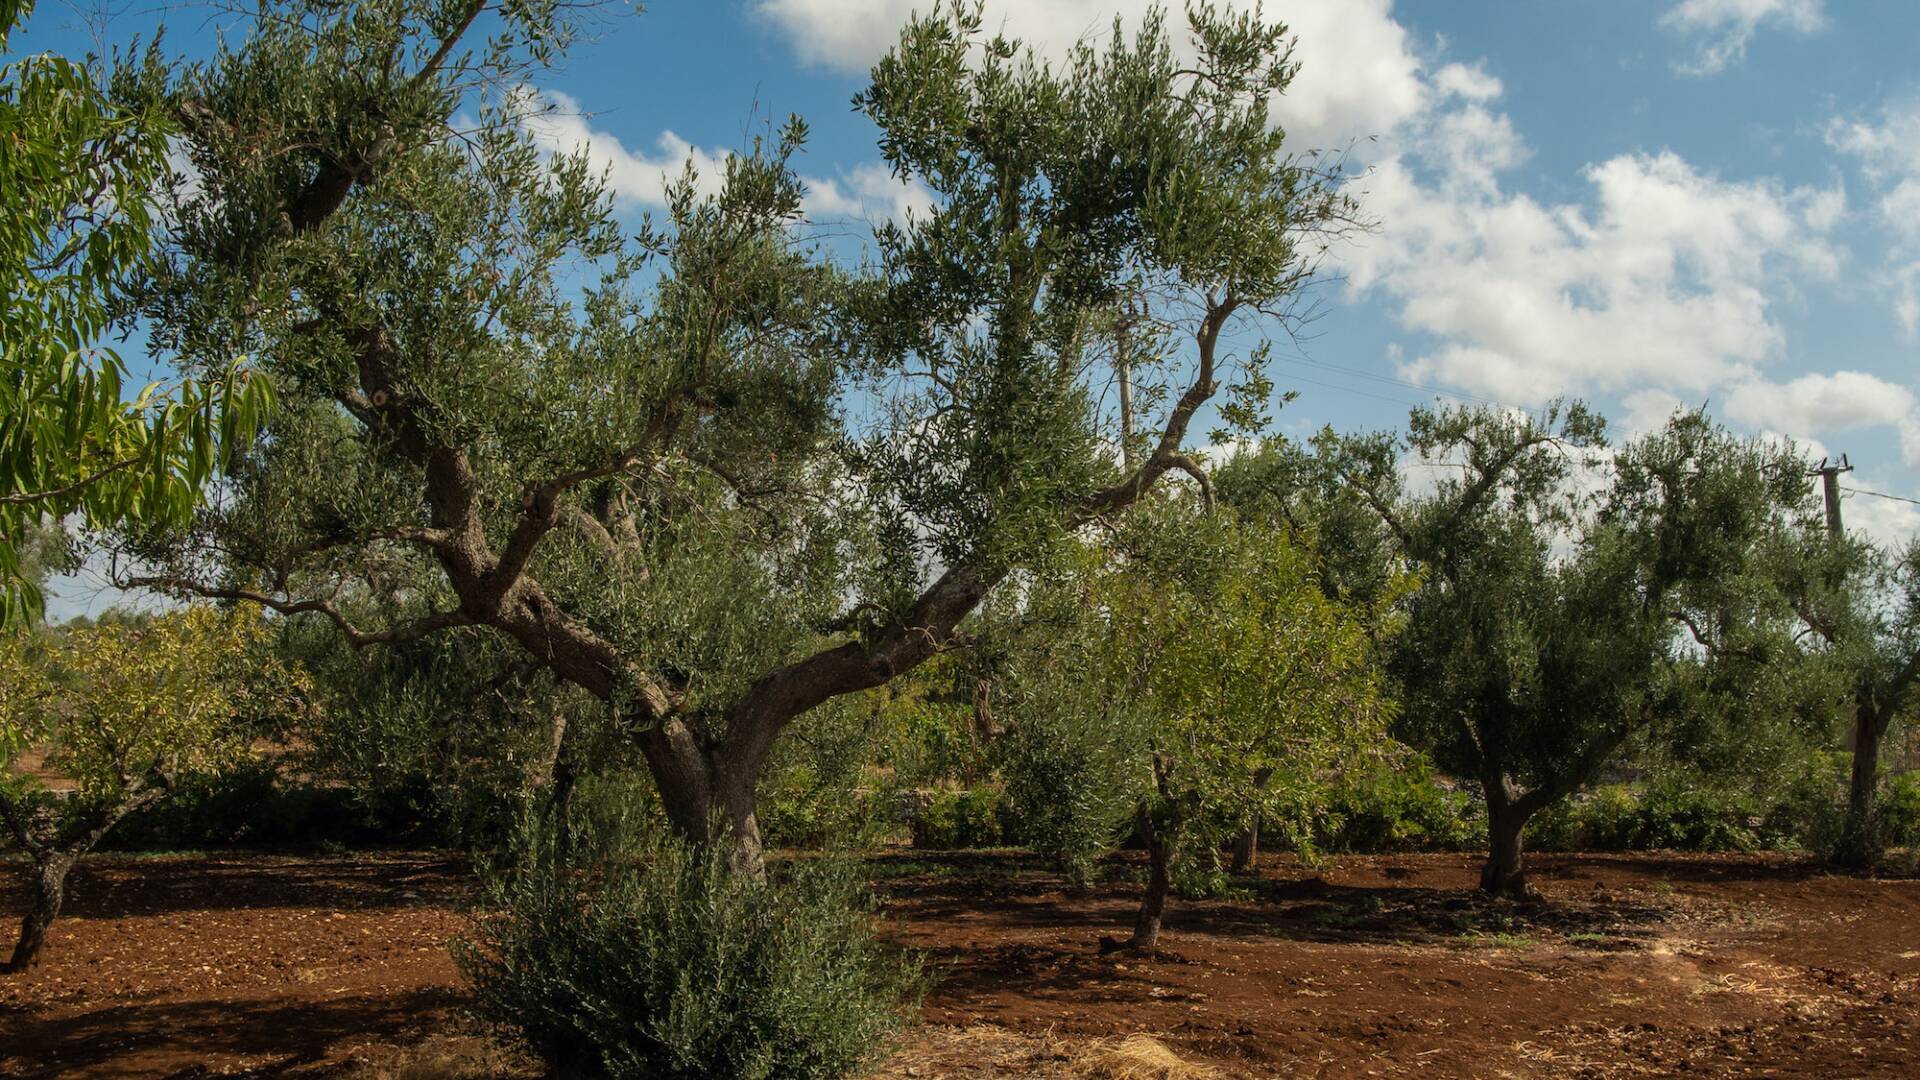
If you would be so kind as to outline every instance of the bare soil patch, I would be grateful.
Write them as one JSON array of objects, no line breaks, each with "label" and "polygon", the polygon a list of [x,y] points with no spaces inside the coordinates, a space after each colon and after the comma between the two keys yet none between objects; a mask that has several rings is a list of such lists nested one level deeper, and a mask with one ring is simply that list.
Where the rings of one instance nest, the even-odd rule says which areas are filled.
[{"label": "bare soil patch", "polygon": [[[1515,905],[1471,896],[1478,863],[1466,856],[1358,856],[1318,870],[1280,859],[1226,900],[1176,903],[1156,955],[1098,954],[1098,939],[1128,926],[1137,887],[1121,882],[1076,892],[1035,858],[1009,853],[894,853],[873,861],[887,934],[924,953],[936,982],[923,1007],[924,1021],[878,1077],[1632,1077],[1643,1076],[1906,1077],[1920,1072],[1920,882],[1826,875],[1804,860],[1774,856],[1562,855],[1534,860],[1545,905]],[[524,1064],[490,1050],[462,1016],[459,981],[443,945],[463,927],[458,905],[471,885],[463,864],[440,854],[357,854],[340,857],[253,855],[100,859],[76,872],[72,899],[40,969],[0,980],[0,1077],[429,1076],[524,1074]],[[9,865],[0,916],[17,918],[23,900]]]}]

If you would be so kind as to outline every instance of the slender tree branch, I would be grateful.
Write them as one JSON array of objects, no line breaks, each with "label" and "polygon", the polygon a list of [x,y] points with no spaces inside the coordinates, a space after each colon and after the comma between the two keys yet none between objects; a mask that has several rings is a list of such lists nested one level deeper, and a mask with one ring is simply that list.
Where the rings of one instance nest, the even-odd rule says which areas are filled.
[{"label": "slender tree branch", "polygon": [[363,630],[356,626],[330,601],[321,599],[286,600],[253,590],[210,586],[178,578],[135,575],[114,582],[120,588],[149,588],[178,595],[187,594],[204,598],[254,602],[283,614],[319,613],[333,622],[346,640],[356,648],[373,644],[405,642],[418,639],[441,630],[474,624],[475,620],[460,611],[444,611],[381,630]]}]

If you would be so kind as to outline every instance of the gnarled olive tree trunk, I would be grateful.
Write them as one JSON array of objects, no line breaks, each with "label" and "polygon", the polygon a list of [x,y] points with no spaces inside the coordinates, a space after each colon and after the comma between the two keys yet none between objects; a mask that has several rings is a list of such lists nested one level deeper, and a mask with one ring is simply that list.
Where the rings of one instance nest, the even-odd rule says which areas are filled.
[{"label": "gnarled olive tree trunk", "polygon": [[1482,869],[1480,890],[1490,896],[1522,900],[1538,900],[1539,894],[1526,879],[1524,832],[1526,823],[1541,807],[1543,800],[1538,792],[1519,793],[1511,782],[1496,770],[1482,778],[1488,806],[1488,857]]}]

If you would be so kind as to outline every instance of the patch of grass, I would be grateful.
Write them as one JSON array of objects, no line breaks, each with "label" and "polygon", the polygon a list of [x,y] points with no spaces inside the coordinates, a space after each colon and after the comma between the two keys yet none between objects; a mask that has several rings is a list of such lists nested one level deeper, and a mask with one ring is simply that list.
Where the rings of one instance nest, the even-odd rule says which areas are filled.
[{"label": "patch of grass", "polygon": [[1502,932],[1488,932],[1475,930],[1462,934],[1462,939],[1481,947],[1508,949],[1524,949],[1532,946],[1536,943],[1532,937],[1524,933]]},{"label": "patch of grass", "polygon": [[1566,941],[1572,945],[1598,947],[1603,947],[1612,943],[1613,939],[1610,935],[1585,931],[1566,934]]},{"label": "patch of grass", "polygon": [[1368,917],[1368,913],[1333,905],[1320,905],[1307,910],[1302,917],[1303,921],[1316,926],[1336,928],[1349,928],[1364,922]]}]

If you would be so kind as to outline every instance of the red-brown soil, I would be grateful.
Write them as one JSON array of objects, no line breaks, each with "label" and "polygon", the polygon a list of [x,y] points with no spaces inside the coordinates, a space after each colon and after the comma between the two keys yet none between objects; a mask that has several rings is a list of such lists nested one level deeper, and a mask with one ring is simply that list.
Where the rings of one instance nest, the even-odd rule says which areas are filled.
[{"label": "red-brown soil", "polygon": [[[1176,903],[1156,956],[1099,955],[1097,941],[1130,925],[1133,885],[1105,884],[1078,895],[1031,857],[1004,854],[905,855],[874,861],[889,935],[924,952],[934,980],[920,1028],[879,1076],[1006,1078],[1074,1073],[1076,1047],[1137,1032],[1154,1033],[1177,1052],[1242,1077],[1920,1076],[1920,882],[1828,876],[1801,860],[1762,856],[1630,855],[1537,857],[1534,871],[1549,903],[1519,907],[1472,898],[1475,864],[1465,856],[1374,856],[1316,870],[1283,860],[1228,900]],[[442,944],[463,926],[456,906],[470,885],[461,864],[439,855],[247,856],[100,859],[76,872],[68,913],[55,927],[46,963],[26,975],[0,976],[0,1077],[306,1076],[353,1071],[444,1033],[466,1030],[457,976]],[[22,895],[10,881],[0,914],[18,916]]]}]

